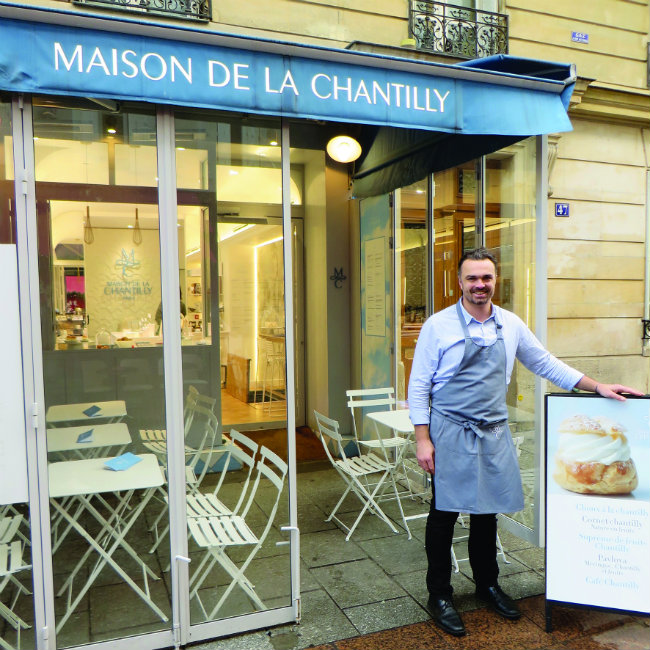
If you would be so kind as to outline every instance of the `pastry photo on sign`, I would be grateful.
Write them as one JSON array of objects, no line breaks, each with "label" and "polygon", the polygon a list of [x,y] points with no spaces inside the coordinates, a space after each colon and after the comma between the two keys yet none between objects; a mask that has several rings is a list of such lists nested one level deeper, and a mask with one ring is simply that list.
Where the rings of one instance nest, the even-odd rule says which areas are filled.
[{"label": "pastry photo on sign", "polygon": [[637,470],[632,455],[632,451],[626,435],[626,428],[619,422],[607,416],[589,416],[582,414],[575,414],[563,419],[557,427],[557,437],[558,443],[555,455],[555,467],[552,475],[555,482],[564,489],[581,494],[608,495],[630,495],[639,485]]}]

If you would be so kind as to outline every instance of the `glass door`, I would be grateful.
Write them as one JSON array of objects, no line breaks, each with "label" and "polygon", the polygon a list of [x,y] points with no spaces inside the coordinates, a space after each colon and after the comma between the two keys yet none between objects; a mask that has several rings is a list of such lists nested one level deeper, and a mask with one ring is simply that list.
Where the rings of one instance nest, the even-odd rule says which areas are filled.
[{"label": "glass door", "polygon": [[427,254],[428,248],[428,180],[424,180],[396,191],[395,230],[395,322],[397,326],[395,341],[396,377],[396,395],[398,402],[405,402],[416,343],[422,326],[429,314],[429,267]]},{"label": "glass door", "polygon": [[34,100],[32,106],[42,361],[47,449],[47,462],[56,643],[61,648],[171,630],[167,485],[167,451],[162,334],[157,326],[161,311],[161,264],[158,214],[156,120],[153,110],[127,106],[102,108],[89,100],[65,100],[43,97]]},{"label": "glass door", "polygon": [[[183,317],[182,355],[186,413],[204,415],[206,406],[212,410],[217,435],[215,444],[207,444],[192,477],[188,479],[185,496],[189,537],[189,641],[232,632],[233,620],[243,629],[259,626],[261,620],[288,621],[292,607],[291,552],[287,527],[289,438],[287,427],[287,334],[294,337],[294,328],[286,325],[281,133],[279,120],[236,120],[204,113],[176,114],[175,123],[176,168],[179,210],[178,224],[181,291],[186,311]],[[195,448],[203,444],[203,428],[190,425],[185,445]],[[291,176],[291,202],[298,211],[301,203],[300,180]],[[302,247],[300,220],[294,220],[291,231],[293,252]],[[202,208],[187,205],[192,196]]]},{"label": "glass door", "polygon": [[[298,273],[287,262],[286,238],[295,252],[301,249],[301,222],[283,223],[293,204],[300,218],[300,179],[288,173],[288,129],[270,120],[259,124],[173,118],[172,113],[134,105],[100,105],[90,100],[40,97],[27,106],[25,124],[30,160],[20,166],[34,169],[27,240],[34,242],[29,280],[35,288],[26,301],[36,308],[38,335],[32,337],[37,401],[43,405],[40,447],[32,452],[41,478],[40,506],[50,511],[43,547],[52,541],[42,573],[41,604],[52,633],[48,645],[59,648],[131,639],[141,647],[164,647],[292,620],[297,617],[297,570],[295,501],[289,506],[289,475],[294,438],[288,430],[294,364],[287,364],[285,295]],[[244,404],[261,414],[257,421],[225,419],[224,393],[232,386],[244,387]],[[17,615],[29,625],[25,575],[9,581],[23,606]],[[3,498],[3,516],[28,515],[19,498]],[[177,203],[169,194],[173,164],[177,171]],[[198,134],[199,146],[187,147],[187,130]],[[11,209],[1,228],[12,239]],[[255,187],[255,202],[244,200]],[[279,142],[287,143],[284,163]],[[258,422],[278,427],[257,429]],[[189,572],[179,568],[191,560]]]}]

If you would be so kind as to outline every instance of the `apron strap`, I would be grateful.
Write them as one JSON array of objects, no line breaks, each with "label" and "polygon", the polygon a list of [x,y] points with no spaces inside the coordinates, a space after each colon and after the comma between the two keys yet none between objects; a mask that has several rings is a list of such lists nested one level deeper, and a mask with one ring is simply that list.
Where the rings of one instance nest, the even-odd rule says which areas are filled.
[{"label": "apron strap", "polygon": [[498,427],[507,421],[507,419],[503,419],[494,421],[486,422],[488,421],[483,422],[468,420],[461,420],[442,413],[433,407],[431,411],[440,417],[465,428],[473,431],[477,437],[482,438],[484,437],[484,433],[483,429],[487,428]]},{"label": "apron strap", "polygon": [[[463,330],[465,340],[472,340],[469,331],[468,326],[464,317],[461,306],[461,298],[456,304],[456,308],[457,314]],[[495,320],[497,339],[499,340],[503,340],[502,325],[498,320],[496,312],[494,312],[494,322]],[[494,305],[493,308],[494,311]]]}]

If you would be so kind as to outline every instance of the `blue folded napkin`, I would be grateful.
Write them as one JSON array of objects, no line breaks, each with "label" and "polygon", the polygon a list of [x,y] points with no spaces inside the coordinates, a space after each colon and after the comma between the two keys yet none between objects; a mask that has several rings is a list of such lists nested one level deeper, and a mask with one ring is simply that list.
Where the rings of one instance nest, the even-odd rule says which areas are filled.
[{"label": "blue folded napkin", "polygon": [[101,407],[97,406],[98,405],[93,405],[82,412],[86,415],[86,416],[91,417],[95,416],[100,410],[101,412]]},{"label": "blue folded napkin", "polygon": [[103,464],[109,469],[115,471],[123,471],[128,469],[142,460],[141,458],[130,452],[126,452],[126,453],[108,460]]},{"label": "blue folded napkin", "polygon": [[92,439],[93,429],[91,429],[86,431],[79,434],[76,441],[78,443],[87,443],[92,442],[93,438]]}]

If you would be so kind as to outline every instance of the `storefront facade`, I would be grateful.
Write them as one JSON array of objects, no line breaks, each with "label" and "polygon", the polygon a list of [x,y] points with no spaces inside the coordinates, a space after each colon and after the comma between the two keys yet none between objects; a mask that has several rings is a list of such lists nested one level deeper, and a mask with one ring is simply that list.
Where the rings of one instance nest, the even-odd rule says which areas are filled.
[{"label": "storefront facade", "polygon": [[[499,303],[519,314],[543,340],[545,332],[546,133],[571,129],[565,112],[575,77],[572,67],[513,59],[472,66],[447,66],[59,12],[2,6],[2,232],[3,272],[9,278],[7,339],[18,354],[6,360],[7,432],[3,442],[2,520],[18,522],[27,544],[4,585],[1,614],[8,646],[49,648],[95,643],[113,647],[167,647],[300,619],[299,520],[296,500],[297,426],[312,424],[314,407],[350,427],[344,396],[346,388],[395,386],[398,401],[405,400],[414,344],[423,319],[457,300],[455,266],[463,250],[484,244],[500,257]],[[188,520],[189,497],[205,490],[224,465],[245,470],[247,464],[221,444],[232,428],[239,431],[286,430],[287,464],[273,456],[251,465],[251,489],[265,487],[249,504],[249,485],[223,485],[233,517],[244,517],[256,534],[228,550]],[[522,464],[529,478],[528,508],[504,525],[531,540],[540,535],[539,422],[542,384],[517,370],[508,397],[514,431],[522,436]],[[92,590],[107,583],[126,604],[122,620],[79,625]],[[332,161],[325,150],[329,140],[338,134],[354,135],[366,150],[358,167]],[[140,455],[136,474],[104,469],[104,459],[130,451]],[[274,564],[275,583],[257,585],[251,572],[262,555]]]}]

